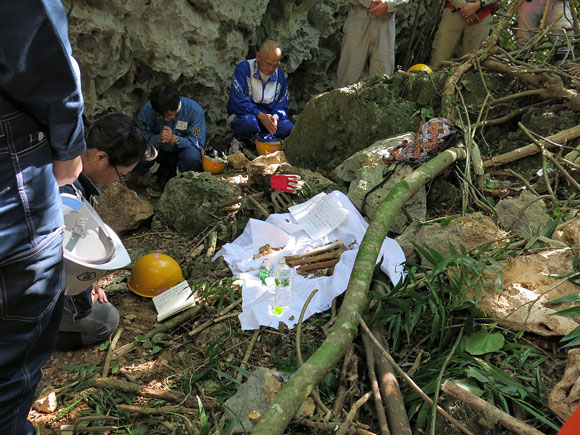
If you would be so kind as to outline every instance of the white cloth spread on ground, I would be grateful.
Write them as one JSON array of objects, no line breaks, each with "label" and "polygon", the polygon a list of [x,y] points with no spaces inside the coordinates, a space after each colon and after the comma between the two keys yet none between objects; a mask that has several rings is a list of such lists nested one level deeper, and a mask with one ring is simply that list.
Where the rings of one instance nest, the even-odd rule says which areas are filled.
[{"label": "white cloth spread on ground", "polygon": [[[311,239],[290,213],[272,214],[264,221],[250,219],[244,231],[234,242],[226,244],[214,255],[213,260],[223,255],[233,274],[242,281],[242,313],[238,316],[243,330],[257,329],[261,325],[278,328],[280,322],[284,322],[290,329],[297,323],[304,303],[313,290],[318,289],[305,312],[304,320],[313,314],[327,310],[335,297],[343,293],[346,289],[359,247],[368,226],[359,212],[343,192],[335,191],[328,195],[346,212],[347,216],[338,227],[325,236],[315,240]],[[275,288],[264,285],[257,275],[257,271],[265,257],[253,258],[266,243],[273,248],[283,248],[267,256],[275,267],[279,257],[303,253],[341,239],[348,250],[344,252],[336,265],[332,276],[307,278],[300,275],[292,268],[292,301],[289,307],[280,314],[275,314],[273,305]],[[382,260],[381,268],[389,277],[393,283],[397,283],[404,275],[403,263],[406,259],[398,242],[386,237],[376,263]]]}]

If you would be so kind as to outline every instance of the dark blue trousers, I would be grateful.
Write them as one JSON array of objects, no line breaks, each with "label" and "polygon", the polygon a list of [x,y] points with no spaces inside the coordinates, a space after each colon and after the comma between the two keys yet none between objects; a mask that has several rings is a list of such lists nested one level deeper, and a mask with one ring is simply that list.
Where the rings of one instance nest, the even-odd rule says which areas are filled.
[{"label": "dark blue trousers", "polygon": [[[255,135],[262,133],[268,133],[263,124],[252,114],[243,114],[235,117],[231,125],[231,126],[234,131],[234,135],[236,138],[241,140],[250,138]],[[275,136],[281,139],[283,139],[290,135],[291,132],[294,125],[289,119],[280,119],[278,122],[278,128]]]}]

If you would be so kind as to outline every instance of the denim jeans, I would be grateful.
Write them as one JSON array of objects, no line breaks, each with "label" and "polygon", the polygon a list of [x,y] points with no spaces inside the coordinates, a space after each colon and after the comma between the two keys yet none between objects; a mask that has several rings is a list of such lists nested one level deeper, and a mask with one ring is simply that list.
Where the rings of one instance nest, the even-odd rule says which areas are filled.
[{"label": "denim jeans", "polygon": [[0,350],[0,433],[8,435],[27,435],[36,433],[31,423],[26,420],[41,373],[41,368],[52,352],[60,320],[64,282],[64,273],[62,257],[63,217],[58,185],[52,173],[52,162],[51,149],[45,133],[33,118],[18,109],[0,94],[0,241]]}]

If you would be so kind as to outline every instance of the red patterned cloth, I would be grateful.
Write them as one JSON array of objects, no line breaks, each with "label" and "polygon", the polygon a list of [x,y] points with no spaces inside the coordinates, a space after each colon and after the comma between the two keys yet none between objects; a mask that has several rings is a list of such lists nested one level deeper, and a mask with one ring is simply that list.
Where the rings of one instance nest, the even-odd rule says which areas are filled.
[{"label": "red patterned cloth", "polygon": [[457,129],[447,118],[433,118],[423,124],[419,131],[416,134],[413,140],[405,140],[398,146],[391,150],[389,156],[384,156],[382,161],[386,164],[402,162],[413,164],[425,163],[441,151],[453,145],[457,142]]}]

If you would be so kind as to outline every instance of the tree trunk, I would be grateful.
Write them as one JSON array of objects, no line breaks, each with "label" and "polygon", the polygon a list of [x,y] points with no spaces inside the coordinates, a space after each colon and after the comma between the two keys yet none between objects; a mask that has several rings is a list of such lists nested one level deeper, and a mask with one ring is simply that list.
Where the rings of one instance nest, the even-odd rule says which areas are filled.
[{"label": "tree trunk", "polygon": [[466,155],[464,149],[452,148],[441,153],[430,161],[418,168],[393,188],[383,202],[369,226],[361,243],[342,305],[335,324],[324,342],[308,360],[297,371],[276,397],[266,412],[252,431],[254,435],[267,435],[282,434],[297,410],[313,389],[342,358],[358,331],[358,315],[363,309],[379,252],[388,231],[395,216],[404,204],[424,185],[457,160],[465,159]]}]

